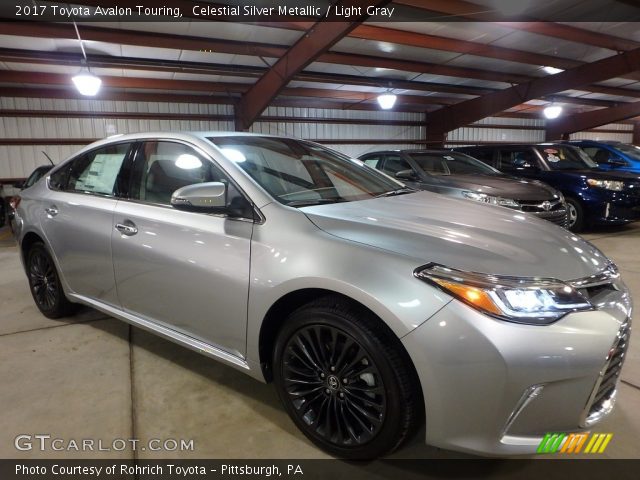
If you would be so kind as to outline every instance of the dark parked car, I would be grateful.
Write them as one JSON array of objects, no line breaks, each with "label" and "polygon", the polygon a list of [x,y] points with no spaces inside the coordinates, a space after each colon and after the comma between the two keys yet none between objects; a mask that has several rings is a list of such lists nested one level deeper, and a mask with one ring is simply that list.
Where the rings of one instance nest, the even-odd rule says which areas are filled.
[{"label": "dark parked car", "polygon": [[[32,186],[41,178],[52,169],[54,165],[45,165],[37,167],[24,182],[14,184],[14,187],[23,190]],[[11,228],[12,231],[16,232],[15,217],[15,210],[20,201],[20,196],[13,196],[9,202],[9,207],[7,213]]]},{"label": "dark parked car", "polygon": [[586,225],[623,224],[636,220],[640,207],[640,176],[631,173],[604,171],[580,148],[563,143],[545,143],[541,144],[514,144],[462,147],[454,149],[468,154],[506,173],[542,181],[561,191],[565,197],[569,212],[569,228],[573,231],[581,231]]},{"label": "dark parked car", "polygon": [[575,140],[568,143],[581,148],[597,163],[599,167],[605,170],[625,171],[635,173],[640,173],[640,147],[635,145],[612,141]]},{"label": "dark parked car", "polygon": [[368,153],[359,158],[367,164],[382,171],[414,188],[506,207],[530,213],[565,227],[567,223],[567,209],[562,194],[544,183],[533,180],[519,179],[505,174],[465,154],[448,150],[394,150]]}]

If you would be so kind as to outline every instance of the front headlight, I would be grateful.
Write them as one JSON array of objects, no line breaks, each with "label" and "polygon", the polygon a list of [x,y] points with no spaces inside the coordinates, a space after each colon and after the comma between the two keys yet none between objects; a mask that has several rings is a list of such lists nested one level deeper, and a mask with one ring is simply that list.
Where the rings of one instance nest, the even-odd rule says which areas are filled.
[{"label": "front headlight", "polygon": [[462,193],[464,197],[473,200],[494,205],[497,205],[512,208],[520,208],[520,204],[512,199],[504,198],[471,191],[463,191]]},{"label": "front headlight", "polygon": [[592,179],[587,179],[587,184],[592,187],[596,187],[614,191],[622,191],[624,187],[624,183],[621,181],[606,180]]},{"label": "front headlight", "polygon": [[591,303],[579,292],[571,286],[559,280],[529,277],[525,278],[493,275],[456,270],[436,264],[430,264],[416,270],[415,274],[417,278],[427,281],[474,308],[489,315],[512,322],[536,325],[545,325],[555,322],[570,312],[593,309]]}]

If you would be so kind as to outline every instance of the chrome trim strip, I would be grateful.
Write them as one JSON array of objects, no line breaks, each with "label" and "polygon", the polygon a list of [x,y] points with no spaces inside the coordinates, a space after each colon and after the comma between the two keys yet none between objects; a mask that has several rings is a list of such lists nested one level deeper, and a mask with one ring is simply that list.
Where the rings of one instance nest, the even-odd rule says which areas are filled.
[{"label": "chrome trim strip", "polygon": [[222,362],[228,365],[245,372],[251,370],[248,364],[244,359],[227,352],[219,348],[174,330],[144,319],[132,314],[84,296],[76,294],[68,294],[68,296],[80,302],[88,305],[106,314],[117,318],[133,325],[155,333],[169,340]]},{"label": "chrome trim strip", "polygon": [[577,279],[567,282],[569,285],[576,289],[598,286],[604,284],[611,283],[620,277],[617,267],[613,264],[609,264],[603,271],[593,275],[579,279]]},{"label": "chrome trim strip", "polygon": [[543,384],[539,384],[537,385],[532,385],[525,390],[507,420],[500,434],[501,441],[507,436],[507,432],[521,413],[535,398],[539,396],[545,385]]}]

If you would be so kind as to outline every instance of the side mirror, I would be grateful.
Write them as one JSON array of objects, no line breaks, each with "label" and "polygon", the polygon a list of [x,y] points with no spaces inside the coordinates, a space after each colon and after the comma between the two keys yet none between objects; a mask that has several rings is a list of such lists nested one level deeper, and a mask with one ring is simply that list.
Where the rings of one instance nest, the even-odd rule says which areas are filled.
[{"label": "side mirror", "polygon": [[189,185],[176,190],[172,195],[171,200],[171,206],[179,210],[198,212],[213,212],[225,210],[227,205],[227,190],[226,185],[220,182],[209,182]]},{"label": "side mirror", "polygon": [[607,163],[613,167],[619,167],[626,166],[627,162],[621,158],[613,155],[608,158]]},{"label": "side mirror", "polygon": [[413,170],[409,169],[405,170],[403,170],[396,172],[395,177],[399,179],[406,180],[416,180],[417,176]]}]

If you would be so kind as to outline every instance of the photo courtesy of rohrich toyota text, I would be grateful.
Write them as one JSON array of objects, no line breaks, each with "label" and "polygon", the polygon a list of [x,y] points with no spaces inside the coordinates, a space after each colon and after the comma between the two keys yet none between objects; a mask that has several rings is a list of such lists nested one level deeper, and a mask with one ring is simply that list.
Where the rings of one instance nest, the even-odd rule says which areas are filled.
[{"label": "photo courtesy of rohrich toyota text", "polygon": [[640,468],[640,349],[634,333],[634,303],[640,296],[640,5],[624,0],[165,0],[13,0],[0,6],[0,480],[29,479],[333,478],[366,479],[528,478],[635,479]]}]

